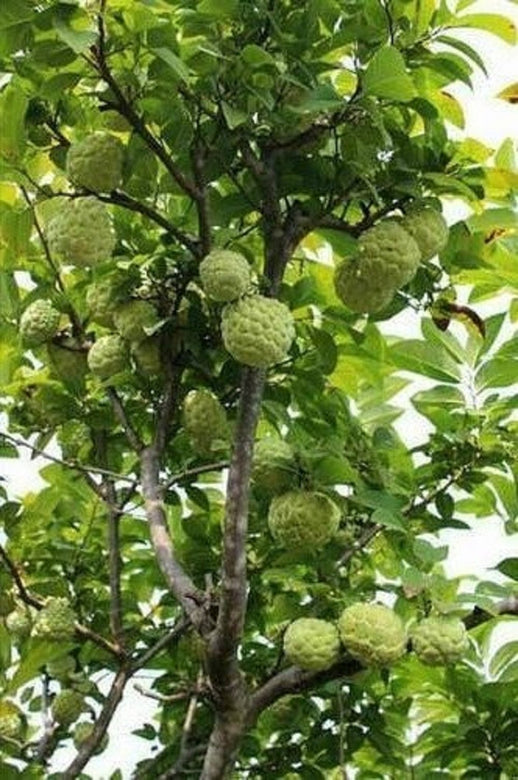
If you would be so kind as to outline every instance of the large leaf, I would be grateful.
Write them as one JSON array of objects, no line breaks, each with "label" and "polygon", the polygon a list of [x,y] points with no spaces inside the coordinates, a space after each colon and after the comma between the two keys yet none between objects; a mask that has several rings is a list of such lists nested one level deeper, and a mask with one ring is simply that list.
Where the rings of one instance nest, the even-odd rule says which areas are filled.
[{"label": "large leaf", "polygon": [[389,353],[390,358],[398,368],[406,370],[443,381],[457,383],[461,378],[461,373],[458,366],[445,349],[420,340],[410,340],[399,342],[390,348]]},{"label": "large leaf", "polygon": [[407,102],[413,99],[417,94],[415,86],[411,78],[407,73],[404,59],[399,50],[392,46],[386,46],[378,51],[371,60],[363,77],[363,86],[366,94],[401,102]]},{"label": "large leaf", "polygon": [[509,18],[499,14],[483,13],[471,14],[456,17],[451,23],[452,26],[480,29],[493,34],[499,37],[507,43],[515,45],[517,38],[517,32],[515,24]]}]

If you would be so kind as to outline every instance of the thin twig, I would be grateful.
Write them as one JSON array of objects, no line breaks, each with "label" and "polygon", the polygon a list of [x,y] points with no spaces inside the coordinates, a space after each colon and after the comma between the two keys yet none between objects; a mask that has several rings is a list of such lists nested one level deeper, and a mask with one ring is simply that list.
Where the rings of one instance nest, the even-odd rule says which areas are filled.
[{"label": "thin twig", "polygon": [[220,461],[191,468],[178,473],[169,478],[169,479],[163,488],[166,490],[183,481],[203,474],[222,470],[229,467],[230,463],[227,459]]},{"label": "thin twig", "polygon": [[178,640],[189,628],[190,622],[186,617],[182,617],[172,629],[158,639],[157,642],[145,651],[131,664],[131,673],[133,674],[137,671],[145,666],[159,653],[172,643]]},{"label": "thin twig", "polygon": [[108,396],[112,405],[113,410],[122,428],[131,447],[138,453],[143,449],[143,444],[134,429],[129,419],[123,404],[117,392],[113,387],[108,387],[107,392]]}]

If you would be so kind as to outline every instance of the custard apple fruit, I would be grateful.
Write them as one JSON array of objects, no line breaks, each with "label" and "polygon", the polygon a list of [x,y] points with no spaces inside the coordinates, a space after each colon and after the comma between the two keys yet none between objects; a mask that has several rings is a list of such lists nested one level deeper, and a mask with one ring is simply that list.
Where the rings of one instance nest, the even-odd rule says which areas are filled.
[{"label": "custard apple fruit", "polygon": [[130,342],[138,343],[147,338],[146,328],[151,328],[157,324],[158,320],[158,316],[156,310],[152,304],[146,301],[140,300],[133,300],[122,304],[115,309],[113,313],[113,318],[116,329],[124,339]]},{"label": "custard apple fruit", "polygon": [[209,391],[203,389],[190,391],[185,398],[183,406],[183,415],[184,427],[193,445],[193,449],[201,455],[208,456],[215,449],[226,447],[229,435],[228,423],[225,411],[218,399]]},{"label": "custard apple fruit", "polygon": [[29,347],[37,346],[49,341],[55,336],[59,329],[60,313],[55,309],[50,301],[43,299],[39,299],[27,307],[20,318],[20,333],[24,344]]},{"label": "custard apple fruit", "polygon": [[32,620],[29,611],[24,608],[18,608],[6,617],[6,627],[8,631],[15,639],[20,640],[26,639],[30,635],[32,627]]},{"label": "custard apple fruit", "polygon": [[200,263],[199,272],[203,288],[208,297],[219,302],[229,302],[241,297],[246,291],[250,283],[250,267],[247,261],[241,254],[227,250],[214,250]]},{"label": "custard apple fruit", "polygon": [[11,593],[6,592],[2,592],[0,595],[0,617],[6,617],[14,611],[15,607],[15,601]]},{"label": "custard apple fruit", "polygon": [[74,339],[70,338],[61,339],[59,344],[52,343],[47,345],[47,351],[53,375],[60,379],[65,385],[73,391],[80,391],[84,386],[84,382],[87,371],[87,360],[86,353]]},{"label": "custard apple fruit", "polygon": [[126,344],[120,336],[116,335],[107,335],[99,338],[91,347],[88,354],[88,365],[91,371],[101,379],[106,380],[125,369],[128,364],[128,356]]},{"label": "custard apple fruit", "polygon": [[342,613],[338,622],[338,630],[343,644],[351,656],[366,666],[386,666],[395,662],[405,653],[407,641],[406,633],[402,622],[399,616],[386,606],[377,604],[356,603],[346,608]]},{"label": "custard apple fruit", "polygon": [[48,662],[46,666],[47,672],[51,677],[61,681],[65,681],[75,672],[76,666],[75,660],[69,655],[65,655]]},{"label": "custard apple fruit", "polygon": [[222,334],[225,347],[235,360],[245,365],[262,368],[274,365],[285,359],[295,335],[294,321],[290,311],[286,305],[274,299],[258,295],[243,298],[225,308],[222,317]]},{"label": "custard apple fruit", "polygon": [[296,472],[296,466],[294,452],[288,443],[279,438],[269,436],[258,441],[254,449],[252,468],[252,478],[256,487],[271,493],[280,493],[286,491],[292,486]]},{"label": "custard apple fruit", "polygon": [[367,230],[360,236],[355,254],[338,265],[335,273],[334,282],[337,295],[354,312],[376,312],[387,306],[397,290],[409,282],[416,273],[422,255],[415,240],[394,219],[387,219]]},{"label": "custard apple fruit", "polygon": [[318,671],[328,669],[338,660],[340,653],[340,640],[336,627],[331,623],[324,620],[312,618],[301,618],[290,624],[284,636],[284,652],[289,661],[305,670],[312,671]]},{"label": "custard apple fruit", "polygon": [[11,700],[0,700],[0,737],[4,737],[8,739],[18,739],[20,736],[23,729],[23,723],[20,711],[16,705]]},{"label": "custard apple fruit", "polygon": [[442,616],[440,617],[430,617],[422,620],[411,632],[412,647],[418,658],[424,663],[431,666],[454,664],[462,658],[468,647],[468,639],[466,630],[462,621],[452,617]]},{"label": "custard apple fruit", "polygon": [[68,641],[74,639],[76,615],[66,598],[58,597],[50,597],[41,611],[37,614],[33,631],[34,636],[45,638],[56,641]]},{"label": "custard apple fruit", "polygon": [[86,293],[86,302],[90,317],[93,321],[107,328],[114,329],[113,315],[116,307],[121,301],[123,295],[120,291],[121,281],[120,276],[116,274],[110,274],[91,284]]},{"label": "custard apple fruit", "polygon": [[268,515],[268,525],[273,536],[282,546],[292,550],[305,551],[317,551],[325,546],[337,532],[341,513],[337,505],[326,494],[302,490],[292,490],[275,497],[271,502]]},{"label": "custard apple fruit", "polygon": [[73,266],[88,267],[109,259],[112,254],[116,241],[109,214],[105,205],[93,197],[71,199],[64,205],[62,211],[48,224],[47,235],[50,252]]},{"label": "custard apple fruit", "polygon": [[84,700],[82,694],[77,691],[70,689],[65,689],[58,694],[52,703],[51,710],[52,716],[55,721],[61,725],[67,727],[76,721],[84,710]]},{"label": "custard apple fruit", "polygon": [[121,181],[124,155],[124,148],[119,139],[109,133],[92,133],[80,141],[72,144],[68,150],[66,161],[67,176],[74,185],[99,193],[107,193],[117,188]]},{"label": "custard apple fruit", "polygon": [[423,209],[412,211],[405,215],[399,224],[413,237],[417,244],[421,253],[421,257],[422,261],[426,261],[432,258],[445,247],[448,241],[449,233],[448,225],[440,212],[432,208],[423,208]]},{"label": "custard apple fruit", "polygon": [[131,350],[133,357],[140,372],[147,375],[155,376],[161,373],[162,369],[162,363],[160,345],[160,340],[155,337],[150,337],[138,343],[134,343]]},{"label": "custard apple fruit", "polygon": [[[81,722],[74,728],[73,735],[73,743],[76,749],[80,750],[89,738],[93,731],[94,725],[88,722]],[[108,744],[108,736],[105,732],[99,745],[94,752],[93,755],[97,755],[103,752],[106,748]]]}]

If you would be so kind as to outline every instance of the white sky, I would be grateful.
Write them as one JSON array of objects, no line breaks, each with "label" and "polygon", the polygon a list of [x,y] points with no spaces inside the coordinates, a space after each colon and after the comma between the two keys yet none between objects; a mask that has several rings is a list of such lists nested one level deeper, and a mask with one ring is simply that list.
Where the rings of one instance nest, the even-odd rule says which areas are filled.
[{"label": "white sky", "polygon": [[[516,50],[493,36],[467,31],[462,33],[465,40],[475,47],[486,64],[490,75],[489,80],[476,70],[473,77],[474,92],[463,85],[455,86],[452,90],[462,103],[466,114],[466,134],[497,148],[506,137],[518,138],[518,108],[495,98],[496,94],[513,82],[518,82],[518,58]],[[118,768],[128,778],[137,761],[150,755],[150,743],[130,735],[131,731],[150,721],[155,707],[154,702],[134,692],[131,682],[123,703],[113,721],[109,748],[102,756],[93,759],[88,766],[88,773],[96,780],[103,780]],[[502,534],[499,521],[487,519],[483,521],[474,521],[471,532],[444,532],[443,537],[450,545],[450,555],[446,568],[449,576],[476,574],[482,576],[503,557],[518,556],[518,535],[511,538]],[[39,459],[31,460],[27,452],[23,452],[19,460],[0,459],[0,472],[5,476],[11,496],[19,496],[29,491],[39,490],[43,483],[37,472],[43,464]],[[468,9],[465,13],[484,12],[507,14],[518,25],[518,7],[504,0],[481,0]],[[385,331],[404,336],[411,332],[419,335],[419,324],[410,312],[391,320]],[[406,416],[404,428],[414,430],[418,440],[423,438],[425,423],[417,416]],[[53,769],[58,771],[64,768],[74,753],[65,747],[56,753]],[[499,637],[518,639],[518,621],[507,625]],[[453,222],[460,213],[457,206],[452,203],[446,205],[446,213]]]}]

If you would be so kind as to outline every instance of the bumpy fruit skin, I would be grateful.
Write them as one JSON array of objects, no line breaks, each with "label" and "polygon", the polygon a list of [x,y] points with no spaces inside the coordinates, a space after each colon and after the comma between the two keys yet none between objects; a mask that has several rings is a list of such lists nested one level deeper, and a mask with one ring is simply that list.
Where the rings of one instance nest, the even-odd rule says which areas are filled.
[{"label": "bumpy fruit skin", "polygon": [[19,709],[14,703],[8,700],[2,700],[0,703],[0,737],[4,737],[8,739],[15,739],[19,738],[23,727],[23,723]]},{"label": "bumpy fruit skin", "polygon": [[88,365],[91,371],[100,378],[105,380],[122,371],[127,367],[127,348],[122,338],[117,335],[107,335],[100,338],[93,344],[88,353]]},{"label": "bumpy fruit skin", "polygon": [[116,307],[120,302],[120,296],[118,292],[118,278],[112,275],[110,275],[99,280],[91,284],[88,289],[86,295],[86,302],[91,319],[95,322],[105,327],[112,329],[114,328],[113,314]]},{"label": "bumpy fruit skin", "polygon": [[71,145],[67,154],[66,165],[68,178],[75,185],[96,192],[111,192],[120,184],[122,177],[122,170],[124,155],[124,148],[119,139],[109,133],[93,133],[78,142]]},{"label": "bumpy fruit skin", "polygon": [[183,406],[183,415],[184,427],[191,440],[194,450],[203,456],[207,456],[220,445],[226,446],[228,439],[228,423],[225,411],[217,398],[207,390],[191,390],[185,398]]},{"label": "bumpy fruit skin", "polygon": [[408,283],[416,273],[422,255],[415,240],[394,220],[387,219],[365,231],[360,237],[355,255],[345,260],[337,267],[334,279],[335,289],[338,296],[352,311],[363,313],[376,312],[386,307],[398,289]]},{"label": "bumpy fruit skin", "polygon": [[83,267],[88,267],[109,259],[112,254],[116,241],[109,214],[105,205],[92,197],[86,197],[70,200],[64,205],[62,211],[48,224],[47,235],[50,251],[72,265]]},{"label": "bumpy fruit skin", "polygon": [[75,631],[75,626],[76,616],[71,606],[66,598],[56,597],[58,598],[49,598],[43,608],[37,615],[34,626],[33,632],[34,636],[56,641],[67,641],[73,639]]},{"label": "bumpy fruit skin", "polygon": [[32,621],[28,610],[23,608],[19,608],[7,615],[6,622],[6,627],[9,633],[15,638],[19,640],[25,639],[30,635],[32,627]]},{"label": "bumpy fruit skin", "polygon": [[40,299],[29,305],[20,318],[20,333],[24,344],[29,347],[37,346],[49,341],[55,336],[59,328],[60,314],[48,300]]},{"label": "bumpy fruit skin", "polygon": [[270,504],[268,519],[268,525],[273,536],[283,546],[290,549],[301,551],[316,551],[324,547],[335,534],[338,528],[341,513],[338,507],[329,497],[322,493],[300,490],[292,490],[275,497]]},{"label": "bumpy fruit skin", "polygon": [[289,489],[293,484],[296,468],[294,453],[290,445],[282,439],[270,436],[258,441],[254,449],[252,468],[252,478],[256,487],[271,493],[280,493]]},{"label": "bumpy fruit skin", "polygon": [[468,638],[464,624],[459,619],[448,617],[429,617],[421,621],[411,632],[412,647],[419,659],[424,663],[431,666],[437,666],[453,664],[462,658],[468,647]]},{"label": "bumpy fruit skin", "polygon": [[200,263],[199,272],[203,288],[208,297],[218,302],[227,302],[234,301],[245,293],[250,283],[250,268],[248,262],[241,254],[227,250],[214,250]]},{"label": "bumpy fruit skin", "polygon": [[113,313],[113,318],[115,327],[122,337],[127,341],[137,343],[141,342],[148,337],[145,328],[152,328],[158,322],[158,316],[156,310],[151,303],[141,300],[133,300],[118,306]]},{"label": "bumpy fruit skin", "polygon": [[58,680],[66,680],[75,672],[76,664],[73,658],[69,654],[55,659],[49,662],[46,667],[47,669],[47,673],[52,677]]},{"label": "bumpy fruit skin", "polygon": [[337,630],[333,624],[323,620],[312,618],[301,618],[290,624],[284,636],[284,652],[289,661],[305,670],[312,671],[318,671],[327,669],[337,661],[340,654],[340,642]]},{"label": "bumpy fruit skin", "polygon": [[345,609],[340,616],[338,623],[338,630],[343,644],[351,656],[366,666],[386,666],[395,662],[405,653],[407,640],[405,629],[399,616],[386,606],[377,604],[356,603]]},{"label": "bumpy fruit skin", "polygon": [[151,337],[132,345],[132,354],[138,369],[142,374],[155,376],[161,373],[162,369],[162,364],[160,346],[160,340],[154,337]]},{"label": "bumpy fruit skin", "polygon": [[[93,730],[94,726],[92,723],[84,722],[80,722],[75,728],[73,732],[73,743],[76,749],[79,750],[89,738]],[[108,744],[108,735],[104,734],[98,747],[94,752],[94,756],[103,752],[106,748]]]},{"label": "bumpy fruit skin", "polygon": [[76,721],[84,710],[84,700],[82,695],[77,691],[69,689],[65,689],[58,694],[54,700],[51,707],[52,716],[55,721],[61,725],[67,727]]},{"label": "bumpy fruit skin", "polygon": [[279,301],[259,295],[243,298],[225,308],[222,317],[222,334],[225,347],[235,360],[247,366],[264,368],[274,365],[285,359],[295,335],[294,321],[288,307]]},{"label": "bumpy fruit skin", "polygon": [[408,213],[401,221],[400,225],[413,237],[417,244],[421,253],[422,261],[426,261],[432,258],[445,247],[448,241],[449,233],[448,225],[440,212],[431,208],[425,208]]}]

